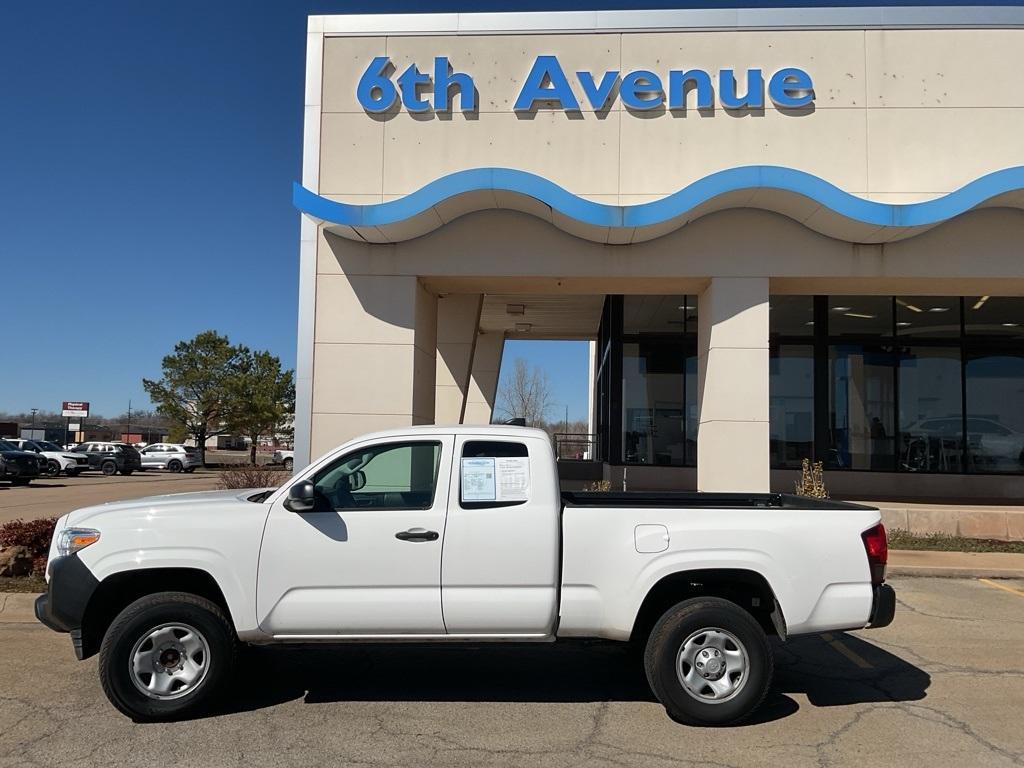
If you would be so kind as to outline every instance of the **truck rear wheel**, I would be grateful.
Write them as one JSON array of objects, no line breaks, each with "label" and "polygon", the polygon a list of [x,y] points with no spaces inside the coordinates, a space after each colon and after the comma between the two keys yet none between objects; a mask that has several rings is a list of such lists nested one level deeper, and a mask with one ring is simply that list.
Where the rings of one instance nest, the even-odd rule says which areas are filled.
[{"label": "truck rear wheel", "polygon": [[174,719],[199,710],[213,698],[230,675],[234,663],[236,641],[233,627],[221,608],[205,598],[183,592],[162,592],[143,597],[129,605],[119,614],[106,632],[100,651],[99,674],[104,693],[116,708],[136,721],[154,721]]},{"label": "truck rear wheel", "polygon": [[692,725],[715,726],[736,723],[750,715],[762,702],[772,681],[773,659],[766,635],[755,619],[736,604],[719,598],[694,598],[675,605],[664,614],[654,627],[647,641],[644,657],[645,671],[653,692],[674,719]]}]

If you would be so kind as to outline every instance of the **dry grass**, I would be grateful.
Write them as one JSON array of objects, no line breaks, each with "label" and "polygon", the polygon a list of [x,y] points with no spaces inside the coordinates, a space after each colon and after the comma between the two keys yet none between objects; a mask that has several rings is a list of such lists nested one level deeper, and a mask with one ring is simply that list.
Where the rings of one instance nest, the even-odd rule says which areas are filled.
[{"label": "dry grass", "polygon": [[270,468],[250,465],[222,471],[219,475],[218,488],[226,490],[261,488],[275,488],[280,486],[290,475],[279,468]]}]

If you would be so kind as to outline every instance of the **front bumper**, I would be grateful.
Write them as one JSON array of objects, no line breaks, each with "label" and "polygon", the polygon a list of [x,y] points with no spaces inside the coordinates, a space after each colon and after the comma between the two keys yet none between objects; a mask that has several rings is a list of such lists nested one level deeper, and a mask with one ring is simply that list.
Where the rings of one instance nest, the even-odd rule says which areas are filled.
[{"label": "front bumper", "polygon": [[874,587],[872,607],[868,625],[869,628],[880,628],[890,625],[894,619],[896,604],[896,597],[894,589],[888,584],[883,583]]},{"label": "front bumper", "polygon": [[99,585],[98,581],[76,554],[55,558],[49,565],[50,578],[47,592],[37,598],[34,608],[37,620],[54,631],[71,633],[78,659],[82,658],[81,630],[88,604]]}]

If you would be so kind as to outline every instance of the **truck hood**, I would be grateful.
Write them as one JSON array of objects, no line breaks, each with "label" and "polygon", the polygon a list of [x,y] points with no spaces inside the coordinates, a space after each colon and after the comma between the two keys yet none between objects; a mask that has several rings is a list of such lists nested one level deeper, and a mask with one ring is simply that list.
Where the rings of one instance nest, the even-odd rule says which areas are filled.
[{"label": "truck hood", "polygon": [[248,497],[267,489],[254,488],[254,489],[195,492],[157,495],[128,500],[108,502],[75,510],[66,516],[65,524],[80,525],[98,516],[113,513],[153,510],[168,511],[181,507],[188,507],[190,511],[196,511],[203,507],[215,508],[218,514],[222,514],[236,505],[241,509],[250,510],[256,508],[260,505],[247,501]]}]

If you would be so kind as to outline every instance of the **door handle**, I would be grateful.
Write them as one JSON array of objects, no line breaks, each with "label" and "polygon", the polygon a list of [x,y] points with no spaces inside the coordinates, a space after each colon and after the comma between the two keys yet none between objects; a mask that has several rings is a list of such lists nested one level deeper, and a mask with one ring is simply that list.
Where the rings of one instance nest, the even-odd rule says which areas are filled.
[{"label": "door handle", "polygon": [[434,541],[438,539],[439,535],[436,531],[432,531],[421,528],[411,528],[405,531],[396,532],[395,537],[400,540],[417,542],[428,541]]}]

